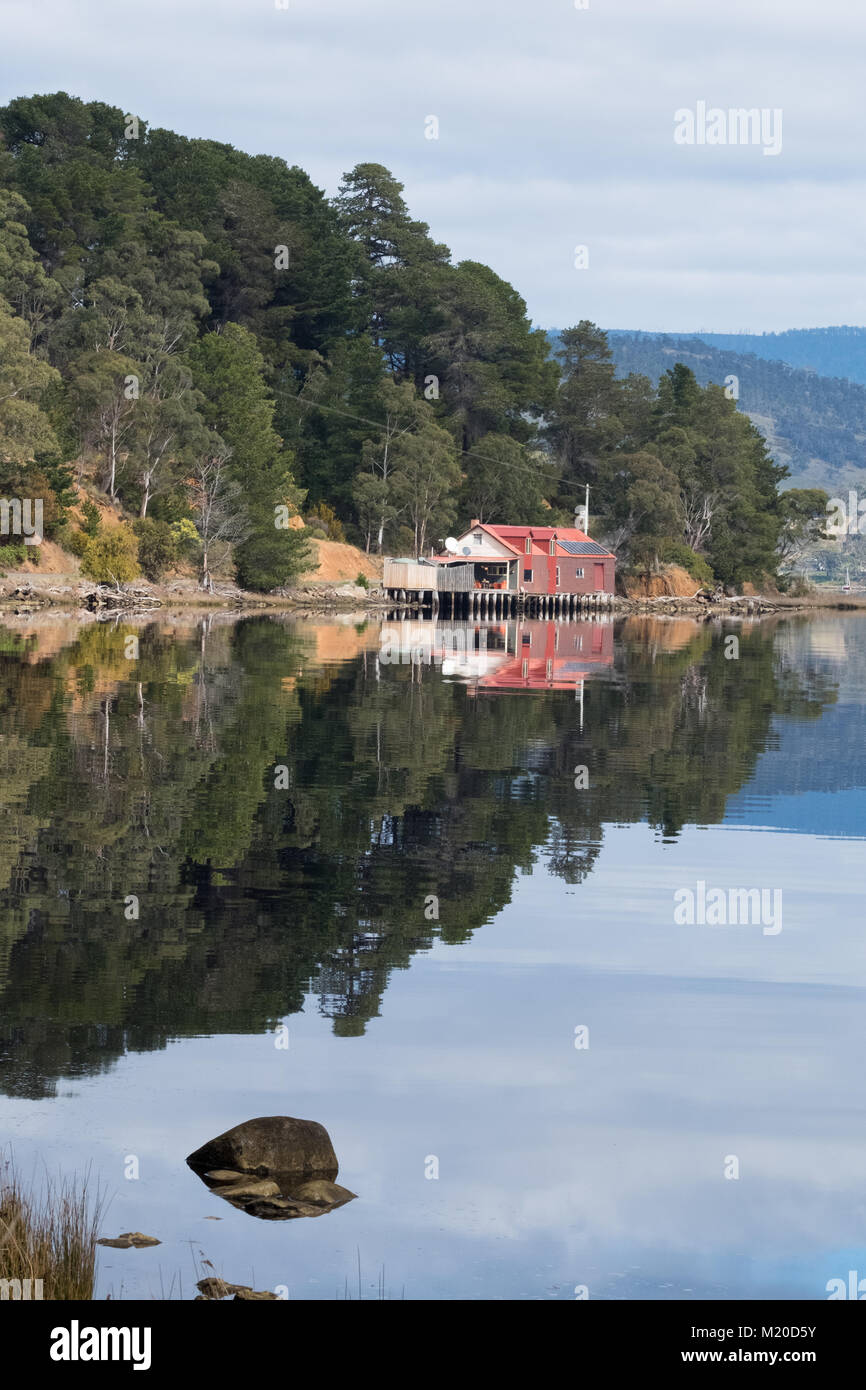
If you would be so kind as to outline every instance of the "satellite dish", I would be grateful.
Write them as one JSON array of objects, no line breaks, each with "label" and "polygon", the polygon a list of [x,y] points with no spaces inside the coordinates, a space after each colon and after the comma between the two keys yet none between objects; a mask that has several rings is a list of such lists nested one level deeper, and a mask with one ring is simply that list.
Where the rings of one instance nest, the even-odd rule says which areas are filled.
[{"label": "satellite dish", "polygon": [[458,545],[457,541],[453,536],[449,536],[445,540],[444,544],[447,551],[452,554],[456,554],[458,551]]},{"label": "satellite dish", "polygon": [[471,555],[472,551],[470,546],[464,546],[462,549],[462,553],[465,555]]}]

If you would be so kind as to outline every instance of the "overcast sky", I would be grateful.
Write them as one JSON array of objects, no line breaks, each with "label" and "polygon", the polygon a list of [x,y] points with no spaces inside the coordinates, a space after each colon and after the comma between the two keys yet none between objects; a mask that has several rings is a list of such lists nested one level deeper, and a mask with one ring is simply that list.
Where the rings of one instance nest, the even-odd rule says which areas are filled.
[{"label": "overcast sky", "polygon": [[[459,258],[485,261],[520,290],[536,324],[561,327],[588,316],[607,328],[737,331],[866,322],[863,251],[866,7],[851,0],[590,0],[585,10],[567,0],[303,0],[214,0],[1,0],[0,98],[59,89],[119,106],[157,125],[286,158],[333,195],[343,172],[362,160],[385,163],[405,185],[409,206]],[[675,112],[708,107],[781,110],[781,152],[767,155],[760,144],[677,144]],[[588,247],[588,268],[575,269],[576,246]],[[439,119],[439,139],[424,137],[429,116]]]}]

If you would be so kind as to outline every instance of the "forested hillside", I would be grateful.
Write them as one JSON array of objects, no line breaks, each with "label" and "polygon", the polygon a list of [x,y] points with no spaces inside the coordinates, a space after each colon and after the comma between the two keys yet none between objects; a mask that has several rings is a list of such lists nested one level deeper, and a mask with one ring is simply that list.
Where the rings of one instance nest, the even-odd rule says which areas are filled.
[{"label": "forested hillside", "polygon": [[[485,264],[460,262],[408,211],[399,181],[379,163],[362,163],[346,174],[337,196],[328,200],[297,164],[162,130],[114,107],[59,94],[14,100],[0,112],[0,484],[3,495],[43,499],[45,533],[76,553],[91,578],[155,577],[182,560],[197,566],[202,583],[229,562],[242,585],[268,591],[288,582],[304,562],[307,533],[352,540],[373,551],[422,552],[473,517],[517,523],[570,523],[586,482],[592,487],[593,530],[613,543],[624,565],[676,559],[700,577],[735,583],[773,573],[796,533],[812,524],[821,499],[778,497],[785,470],[770,458],[761,435],[717,386],[705,387],[669,353],[658,389],[638,373],[618,380],[604,333],[585,321],[564,333],[555,359],[544,331],[533,327],[519,293]],[[76,483],[120,506],[129,523],[105,533],[96,506],[71,511]],[[24,557],[19,538],[1,536],[6,564]]]},{"label": "forested hillside", "polygon": [[[826,376],[843,378],[866,385],[866,327],[852,326],[831,326],[821,328],[799,329],[762,333],[737,333],[675,332],[666,335],[680,341],[697,338],[712,347],[781,362]],[[611,330],[609,337],[636,336],[628,330]],[[637,336],[657,337],[661,335],[640,333]]]},{"label": "forested hillside", "polygon": [[[824,376],[749,352],[713,346],[709,337],[679,339],[663,335],[611,333],[610,342],[619,373],[642,372],[654,381],[675,362],[687,363],[702,384],[736,379],[739,409],[749,415],[762,430],[775,457],[789,467],[792,481],[827,488],[832,494],[857,481],[866,462],[866,386],[840,376]],[[786,342],[797,335],[765,335]],[[736,335],[710,335],[716,341]],[[856,330],[851,330],[853,343],[857,343]]]}]

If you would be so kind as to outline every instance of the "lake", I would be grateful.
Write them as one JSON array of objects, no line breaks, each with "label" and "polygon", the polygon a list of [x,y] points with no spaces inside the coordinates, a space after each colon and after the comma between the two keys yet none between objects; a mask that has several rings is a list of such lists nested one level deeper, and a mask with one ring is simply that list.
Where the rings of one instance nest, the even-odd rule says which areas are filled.
[{"label": "lake", "polygon": [[[39,615],[0,626],[0,1138],[23,1175],[90,1173],[111,1200],[101,1233],[141,1230],[163,1242],[152,1249],[99,1249],[97,1297],[191,1298],[203,1272],[303,1299],[575,1299],[826,1298],[826,1281],[866,1267],[864,1048],[866,1041],[866,945],[862,900],[866,851],[866,622],[856,614],[721,624],[659,619],[448,625],[364,618],[244,618],[188,612],[115,625]],[[315,1220],[262,1221],[212,1195],[183,1160],[206,1140],[255,1115],[314,1118],[329,1131],[352,1202]]]}]

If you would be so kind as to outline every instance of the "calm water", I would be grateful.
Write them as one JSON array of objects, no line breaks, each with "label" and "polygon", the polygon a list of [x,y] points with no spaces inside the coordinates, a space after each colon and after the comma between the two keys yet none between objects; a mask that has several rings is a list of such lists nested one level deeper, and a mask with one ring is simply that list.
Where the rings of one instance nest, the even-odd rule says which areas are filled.
[{"label": "calm water", "polygon": [[[99,1253],[99,1295],[192,1297],[201,1257],[231,1281],[289,1289],[292,1299],[353,1296],[388,1297],[568,1299],[584,1284],[592,1298],[825,1297],[826,1280],[866,1269],[864,1050],[866,1032],[866,954],[862,894],[866,853],[866,624],[856,615],[722,628],[679,621],[543,624],[458,630],[358,621],[166,618],[158,623],[0,628],[0,1135],[22,1171],[93,1172],[112,1197],[102,1233],[144,1230],[160,1247]],[[251,1116],[282,1113],[320,1120],[330,1132],[353,1203],[315,1221],[261,1222],[211,1196],[183,1161],[202,1141]],[[759,919],[723,926],[675,921],[675,894],[712,888],[780,891],[780,931]]]}]

